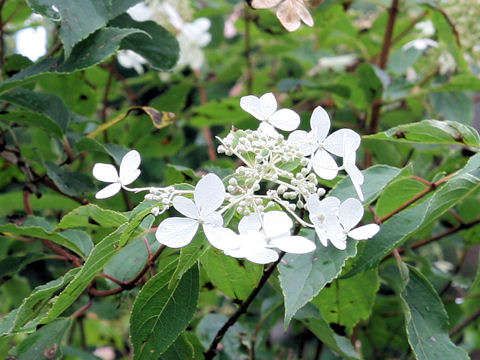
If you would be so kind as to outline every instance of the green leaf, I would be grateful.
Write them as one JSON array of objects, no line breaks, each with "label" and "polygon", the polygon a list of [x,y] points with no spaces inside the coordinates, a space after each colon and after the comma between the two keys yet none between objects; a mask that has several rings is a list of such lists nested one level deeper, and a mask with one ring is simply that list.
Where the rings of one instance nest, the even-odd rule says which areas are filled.
[{"label": "green leaf", "polygon": [[139,233],[139,226],[144,219],[146,217],[151,214],[152,207],[158,206],[158,202],[154,201],[144,201],[137,206],[132,212],[129,220],[121,236],[119,247],[124,247],[135,235],[135,234]]},{"label": "green leaf", "polygon": [[406,322],[406,327],[408,340],[415,355],[417,360],[447,360],[454,359],[456,360],[469,359],[468,354],[462,349],[454,344],[449,337],[448,332],[448,317],[440,298],[431,284],[420,272],[411,266],[407,266],[408,277],[404,281],[404,288],[400,295],[404,303],[403,309]]},{"label": "green leaf", "polygon": [[380,226],[380,232],[372,239],[366,241],[363,250],[358,256],[352,269],[346,276],[350,276],[360,273],[377,265],[383,257],[390,253],[393,249],[401,245],[410,236],[419,229],[430,224],[456,204],[469,196],[480,187],[480,179],[469,174],[459,174],[448,181],[436,190],[431,197],[420,203],[416,204],[397,214],[392,217],[386,222]]},{"label": "green leaf", "polygon": [[58,72],[72,72],[81,69],[85,69],[98,63],[115,53],[119,47],[123,39],[128,36],[136,33],[140,33],[143,31],[136,29],[107,27],[99,30],[80,43],[73,49],[71,58],[70,56],[67,61],[58,68]]},{"label": "green leaf", "polygon": [[9,256],[1,260],[0,261],[0,279],[11,276],[23,269],[23,268],[29,264],[39,260],[45,258],[45,255],[36,253],[29,253],[29,254],[18,256]]},{"label": "green leaf", "polygon": [[37,287],[33,290],[30,296],[24,299],[18,310],[12,329],[14,331],[24,327],[27,324],[28,328],[22,330],[35,330],[35,327],[46,313],[51,305],[50,300],[55,294],[66,286],[74,277],[79,270],[79,268],[74,268],[67,272],[64,276]]},{"label": "green leaf", "polygon": [[94,192],[94,186],[90,176],[83,173],[70,171],[53,163],[47,162],[45,165],[47,170],[47,174],[62,192],[70,196],[82,196]]},{"label": "green leaf", "polygon": [[382,97],[382,94],[384,89],[384,85],[381,78],[373,65],[366,63],[364,63],[357,67],[357,74],[360,80],[360,86],[363,90],[368,101],[371,102]]},{"label": "green leaf", "polygon": [[337,279],[332,282],[331,285],[323,289],[311,302],[318,308],[321,313],[323,318],[329,323],[334,323],[351,328],[357,324],[361,319],[366,319],[370,316],[374,302],[376,293],[379,288],[379,282],[376,270],[370,270],[346,279]]},{"label": "green leaf", "polygon": [[139,22],[135,21],[126,14],[112,20],[111,25],[122,28],[128,27],[129,28],[141,29],[144,33],[131,35],[123,40],[121,44],[121,49],[130,49],[137,53],[146,59],[155,70],[164,71],[172,68],[177,63],[179,56],[179,46],[175,37],[161,26],[152,21]]},{"label": "green leaf", "polygon": [[397,126],[381,133],[365,136],[366,139],[373,139],[394,141],[412,143],[439,144],[458,145],[465,145],[480,148],[480,137],[477,131],[473,128],[455,121],[424,120],[420,122]]},{"label": "green leaf", "polygon": [[[122,12],[126,11],[129,7],[134,5],[141,0],[109,0],[103,1],[87,0],[79,2],[75,0],[65,0],[60,2],[53,0],[28,0],[29,5],[34,11],[46,16],[55,21],[60,20],[60,27],[59,34],[65,49],[66,59],[70,56],[72,49],[77,43],[86,38],[95,31],[101,28],[107,24],[108,20]],[[52,5],[57,8],[58,12],[53,10]]]},{"label": "green leaf", "polygon": [[68,233],[64,234],[53,231],[52,227],[43,218],[32,216],[31,215],[22,226],[18,226],[12,223],[6,224],[0,224],[0,232],[16,235],[33,237],[34,238],[39,238],[49,240],[57,244],[65,247],[84,257],[88,256],[84,251],[85,247],[84,240],[76,238],[69,238]]},{"label": "green leaf", "polygon": [[[341,272],[346,260],[356,254],[356,242],[350,240],[346,250],[338,250],[330,244],[327,247],[319,246],[313,253],[298,255],[287,254],[283,259],[278,268],[280,273],[279,277],[283,295],[285,299],[285,328],[287,328],[290,321],[297,311],[314,298],[323,289],[326,284],[330,282]],[[309,229],[305,231],[311,239],[315,236],[313,231]]]},{"label": "green leaf", "polygon": [[188,271],[207,251],[210,247],[208,242],[203,232],[198,232],[193,241],[187,246],[181,248],[180,253],[178,257],[178,264],[170,282],[169,288]]},{"label": "green leaf", "polygon": [[15,309],[6,315],[3,315],[0,322],[0,337],[11,334],[11,330],[13,329],[15,320],[19,309]]},{"label": "green leaf", "polygon": [[157,360],[169,360],[188,359],[192,359],[194,355],[194,349],[186,337],[185,334],[181,334],[175,341]]},{"label": "green leaf", "polygon": [[[42,197],[38,198],[34,196],[31,197],[31,204],[32,208],[37,210],[62,211],[68,211],[78,206],[77,202],[64,196],[57,194],[42,194]],[[9,193],[0,194],[0,215],[5,215],[17,211],[24,211],[22,196],[23,197],[22,191],[13,191]]]},{"label": "green leaf", "polygon": [[55,319],[69,307],[80,295],[95,277],[115,254],[117,251],[121,235],[124,230],[125,226],[121,225],[118,229],[107,236],[95,246],[90,255],[81,269],[75,277],[58,297],[55,303],[42,321],[42,323],[47,323]]},{"label": "green leaf", "polygon": [[422,191],[426,188],[425,184],[413,178],[407,177],[409,178],[404,178],[396,179],[390,183],[378,198],[375,210],[377,216],[381,217],[395,210],[401,205]]},{"label": "green leaf", "polygon": [[[362,188],[365,199],[365,205],[375,200],[387,184],[399,174],[401,170],[399,168],[383,165],[376,165],[362,171],[365,179]],[[351,197],[357,198],[356,192],[349,177],[345,177],[335,185],[329,193],[329,196],[334,196],[343,201]]]},{"label": "green leaf", "polygon": [[169,290],[168,285],[175,268],[176,263],[172,263],[161,272],[149,280],[144,286],[136,298],[130,320],[130,333],[134,349],[134,359],[156,359],[167,350],[170,346],[185,329],[194,315],[198,298],[199,286],[199,278],[198,267],[193,267]]},{"label": "green leaf", "polygon": [[313,306],[306,306],[305,308],[299,311],[295,317],[295,319],[301,320],[314,335],[331,349],[341,355],[344,359],[353,360],[359,360],[360,358],[353,347],[349,339],[343,336],[336,334]]},{"label": "green leaf", "polygon": [[436,114],[441,118],[456,121],[466,125],[472,125],[474,118],[474,103],[470,94],[463,92],[456,91],[454,92],[447,91],[445,92],[437,92],[430,94],[430,101],[436,111]]},{"label": "green leaf", "polygon": [[34,112],[24,111],[9,111],[1,115],[1,120],[7,123],[12,124],[16,123],[39,128],[44,130],[49,133],[61,138],[63,134],[61,128],[53,120],[46,116],[42,114]]},{"label": "green leaf", "polygon": [[[68,109],[62,99],[56,95],[52,94],[46,94],[37,92],[24,88],[18,88],[0,95],[0,100],[6,101],[25,109],[44,115],[50,119],[60,128],[62,132],[65,132],[69,123],[71,115]],[[42,125],[51,129],[55,129],[52,125],[46,124]],[[40,117],[38,121],[42,121],[42,117]]]},{"label": "green leaf", "polygon": [[218,289],[233,299],[246,300],[251,292],[257,285],[263,273],[263,266],[247,261],[239,260],[230,256],[226,256],[223,252],[219,252],[211,246],[206,255],[202,257],[201,262],[205,269],[209,278]]},{"label": "green leaf", "polygon": [[117,227],[126,222],[127,218],[119,212],[101,208],[94,204],[88,204],[90,205],[81,206],[71,211],[63,217],[57,227],[57,229],[63,229],[75,227],[102,227],[106,228],[111,227]]},{"label": "green leaf", "polygon": [[15,356],[15,359],[20,360],[45,360],[45,358],[57,359],[57,358],[61,357],[60,344],[71,326],[72,321],[69,317],[65,319],[59,319],[51,323],[46,325],[27,337],[24,341],[12,350],[9,355]]},{"label": "green leaf", "polygon": [[194,111],[194,115],[189,123],[198,128],[202,128],[206,126],[222,125],[235,126],[249,118],[247,114],[238,106],[239,102],[239,98],[233,98],[229,97],[220,100],[212,101],[200,106],[196,107]]}]

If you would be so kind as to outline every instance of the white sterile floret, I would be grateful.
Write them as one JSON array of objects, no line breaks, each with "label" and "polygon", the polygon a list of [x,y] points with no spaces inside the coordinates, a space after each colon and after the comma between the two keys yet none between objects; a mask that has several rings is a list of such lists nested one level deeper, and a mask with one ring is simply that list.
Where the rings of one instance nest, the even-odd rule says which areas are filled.
[{"label": "white sterile floret", "polygon": [[305,156],[312,156],[308,168],[313,167],[316,174],[322,178],[329,180],[333,179],[337,176],[339,168],[335,160],[330,154],[342,157],[345,155],[344,146],[346,140],[354,150],[358,149],[361,140],[359,135],[350,129],[341,129],[327,136],[330,129],[331,122],[328,113],[320,106],[315,108],[310,119],[311,131],[307,133],[306,131],[300,130],[295,131],[289,135],[288,141],[296,145]]},{"label": "white sterile floret", "polygon": [[311,27],[314,25],[314,21],[311,15],[305,5],[304,0],[253,0],[251,3],[253,8],[258,9],[277,7],[276,16],[284,27],[289,31],[295,31],[300,27],[302,20],[307,25]]},{"label": "white sterile floret", "polygon": [[167,218],[160,223],[156,232],[156,239],[161,243],[169,247],[178,248],[188,245],[192,240],[198,229],[201,224],[208,242],[215,247],[221,250],[225,250],[238,247],[238,243],[235,239],[236,235],[232,230],[222,227],[223,221],[221,214],[215,211],[222,205],[225,199],[225,189],[223,184],[219,177],[213,174],[208,174],[199,181],[194,190],[194,201],[182,196],[177,196],[173,201],[174,208],[182,214],[186,218],[178,217]]},{"label": "white sterile floret", "polygon": [[377,224],[370,224],[355,228],[354,227],[360,222],[363,217],[364,211],[363,207],[360,201],[354,198],[350,198],[340,204],[338,211],[338,222],[331,222],[327,221],[327,236],[335,247],[342,250],[346,248],[346,240],[348,236],[356,240],[366,240],[376,235],[380,228]]},{"label": "white sterile floret", "polygon": [[[309,217],[315,228],[318,237],[323,246],[327,246],[329,238],[327,232],[327,223],[338,223],[338,217],[337,217],[340,204],[341,203],[339,199],[334,197],[327,197],[320,201],[317,195],[311,195],[307,200],[306,207],[309,213]],[[336,248],[344,246],[342,242],[334,243],[335,239],[333,239],[332,243]]]},{"label": "white sterile floret", "polygon": [[141,160],[140,154],[137,151],[133,150],[127,153],[121,160],[119,174],[113,165],[102,163],[96,163],[93,168],[93,176],[97,179],[103,182],[112,183],[96,193],[95,197],[98,199],[102,199],[110,197],[114,195],[120,191],[122,187],[130,184],[137,179],[141,171],[137,168],[140,166]]},{"label": "white sterile floret", "polygon": [[275,128],[286,131],[291,131],[296,129],[300,123],[300,118],[297,113],[290,109],[283,109],[277,110],[277,101],[272,93],[266,93],[259,98],[253,95],[244,96],[240,100],[240,106],[242,109],[261,121],[259,128],[262,132],[272,137],[276,138],[278,134]]},{"label": "white sterile floret", "polygon": [[240,235],[236,238],[241,242],[239,248],[232,250],[225,251],[225,254],[235,257],[243,257],[255,263],[264,264],[278,260],[278,254],[270,248],[277,248],[285,252],[295,254],[304,254],[315,250],[316,246],[311,240],[301,236],[294,236],[290,235],[290,231],[293,226],[293,222],[287,214],[281,211],[274,210],[265,213],[260,220],[258,213],[243,217],[239,224],[239,231]]},{"label": "white sterile floret", "polygon": [[364,197],[362,192],[361,187],[364,181],[364,177],[360,170],[356,167],[356,149],[353,140],[349,140],[347,135],[345,133],[344,146],[344,152],[343,163],[342,168],[346,171],[349,176],[356,191],[361,201],[364,201]]}]

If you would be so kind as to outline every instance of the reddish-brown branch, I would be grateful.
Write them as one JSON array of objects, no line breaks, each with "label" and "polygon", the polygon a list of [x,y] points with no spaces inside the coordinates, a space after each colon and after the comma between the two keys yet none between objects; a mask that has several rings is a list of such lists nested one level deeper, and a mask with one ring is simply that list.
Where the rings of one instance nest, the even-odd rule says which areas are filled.
[{"label": "reddish-brown branch", "polygon": [[87,310],[93,305],[93,299],[90,299],[88,303],[80,308],[74,312],[71,316],[72,319],[76,319],[79,317]]}]

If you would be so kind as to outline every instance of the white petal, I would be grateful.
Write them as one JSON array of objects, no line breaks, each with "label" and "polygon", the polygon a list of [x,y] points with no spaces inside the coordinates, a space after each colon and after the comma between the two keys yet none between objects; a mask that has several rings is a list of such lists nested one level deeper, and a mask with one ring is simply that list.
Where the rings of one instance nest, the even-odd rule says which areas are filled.
[{"label": "white petal", "polygon": [[225,197],[225,188],[221,180],[217,175],[213,174],[206,174],[197,184],[195,188],[194,195],[195,203],[198,209],[201,216],[205,216],[214,211],[220,207],[224,201]]},{"label": "white petal", "polygon": [[303,2],[298,2],[297,0],[297,12],[299,16],[305,24],[311,27],[314,25],[314,21],[311,15],[308,10],[303,4]]},{"label": "white petal", "polygon": [[121,184],[119,183],[114,183],[107,186],[101,190],[96,193],[95,197],[98,199],[104,199],[112,196],[118,193],[121,189]]},{"label": "white petal", "polygon": [[285,212],[275,210],[267,212],[263,217],[263,229],[266,235],[266,237],[270,239],[279,236],[290,235],[290,230],[293,226],[293,222],[289,216]]},{"label": "white petal", "polygon": [[337,215],[340,204],[341,203],[339,199],[335,197],[331,196],[324,198],[321,202],[322,210],[332,215]]},{"label": "white petal", "polygon": [[320,227],[315,225],[315,230],[320,241],[324,247],[326,247],[328,243],[328,239],[327,234],[325,227]]},{"label": "white petal", "polygon": [[263,9],[275,7],[283,0],[252,0],[251,4],[254,9]]},{"label": "white petal", "polygon": [[247,233],[241,234],[236,237],[239,247],[235,249],[229,250],[225,250],[225,253],[230,256],[237,257],[246,257],[252,254],[258,253],[265,249],[266,244],[264,236],[258,231],[248,231]]},{"label": "white petal", "polygon": [[350,163],[346,163],[345,165],[345,169],[350,178],[359,197],[361,201],[364,201],[364,198],[360,185],[362,185],[364,181],[364,177],[362,173],[360,171],[355,165]]},{"label": "white petal", "polygon": [[260,220],[258,214],[254,213],[247,216],[244,216],[240,221],[238,225],[238,230],[241,235],[250,231],[256,231],[260,230],[261,226]]},{"label": "white petal", "polygon": [[213,212],[203,217],[204,222],[215,226],[222,226],[223,224],[223,218],[221,214],[217,212]]},{"label": "white petal", "polygon": [[205,223],[203,226],[203,229],[206,237],[210,244],[216,248],[222,250],[229,250],[239,248],[240,244],[238,240],[238,235],[236,234],[230,229]]},{"label": "white petal", "polygon": [[162,221],[158,227],[155,235],[157,240],[162,244],[172,248],[179,248],[188,245],[192,240],[194,236],[198,229],[198,221],[188,218],[172,217],[173,218],[168,218]]},{"label": "white petal", "polygon": [[266,122],[261,122],[263,123],[260,123],[258,130],[267,135],[271,137],[276,138],[279,134],[272,125]]},{"label": "white petal", "polygon": [[360,145],[361,137],[357,133],[352,130],[348,129],[341,129],[336,131],[327,137],[324,142],[324,148],[331,153],[338,156],[344,157],[345,149],[344,151],[345,142],[348,142],[350,151],[356,151]]},{"label": "white petal", "polygon": [[122,158],[120,166],[120,180],[123,185],[128,185],[137,179],[140,174],[140,170],[138,170],[139,165],[140,167],[141,159],[140,154],[135,150],[130,151]]},{"label": "white petal", "polygon": [[315,214],[319,213],[321,208],[320,203],[320,201],[317,195],[313,194],[308,197],[306,204],[306,208],[310,214]]},{"label": "white petal", "polygon": [[250,261],[259,264],[265,264],[269,263],[274,262],[278,259],[278,253],[275,251],[271,249],[263,249],[262,251],[254,254],[251,254],[245,257]]},{"label": "white petal", "polygon": [[190,218],[197,219],[198,219],[199,215],[198,210],[195,204],[192,200],[182,196],[177,196],[177,197],[173,199],[173,207],[183,215]]},{"label": "white petal", "polygon": [[280,109],[270,116],[268,122],[275,127],[281,130],[288,131],[292,131],[296,129],[300,123],[300,116],[294,111],[290,109]]},{"label": "white petal", "polygon": [[294,254],[304,254],[315,250],[316,248],[315,244],[310,240],[304,237],[300,236],[290,236],[286,237],[276,238],[272,240],[271,245],[276,247],[283,251]]},{"label": "white petal", "polygon": [[322,143],[327,136],[330,129],[331,123],[328,113],[321,107],[319,106],[314,109],[314,110],[311,116],[310,123],[311,129],[316,132],[316,138],[319,143]]},{"label": "white petal", "polygon": [[364,240],[369,239],[376,235],[380,228],[377,224],[367,224],[369,225],[362,226],[349,231],[348,236],[356,240]]},{"label": "white petal", "polygon": [[247,96],[243,96],[240,100],[240,106],[243,110],[247,112],[259,120],[266,120],[262,112],[261,104],[259,98],[253,95],[249,95]]},{"label": "white petal", "polygon": [[116,169],[113,165],[109,164],[100,163],[96,163],[93,168],[92,172],[94,177],[98,180],[102,181],[103,182],[117,182],[118,180],[118,173]]},{"label": "white petal", "polygon": [[277,102],[273,93],[269,92],[261,96],[260,99],[261,111],[264,117],[264,119],[268,119],[270,116],[274,114],[277,109]]},{"label": "white petal", "polygon": [[361,220],[364,214],[364,210],[361,202],[354,198],[349,198],[342,203],[339,208],[338,217],[340,222],[343,226],[346,231],[348,231],[355,227]]},{"label": "white petal", "polygon": [[281,23],[287,30],[291,32],[296,30],[300,27],[301,23],[300,18],[291,0],[286,0],[281,3],[278,7],[276,13],[277,17]]},{"label": "white petal", "polygon": [[340,250],[345,250],[347,246],[346,239],[346,237],[341,237],[339,238],[329,238],[330,241],[334,247]]},{"label": "white petal", "polygon": [[287,141],[296,145],[302,153],[306,156],[308,156],[312,154],[316,146],[317,145],[312,143],[312,138],[309,133],[303,130],[296,130],[289,135]]},{"label": "white petal", "polygon": [[322,149],[319,149],[315,154],[312,160],[313,168],[316,174],[322,178],[328,180],[334,179],[338,173],[338,166],[332,156]]}]

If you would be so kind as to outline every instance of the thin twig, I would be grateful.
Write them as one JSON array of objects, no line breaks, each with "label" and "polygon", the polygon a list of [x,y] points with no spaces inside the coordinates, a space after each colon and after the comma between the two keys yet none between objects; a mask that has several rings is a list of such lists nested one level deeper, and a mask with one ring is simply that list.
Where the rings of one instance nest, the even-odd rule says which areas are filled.
[{"label": "thin twig", "polygon": [[[207,147],[209,160],[214,161],[217,159],[217,156],[212,133],[210,127],[204,126],[202,130],[206,143]],[[201,72],[198,70],[194,70],[195,77],[199,83],[197,87],[200,97],[201,104],[203,105],[208,103],[207,93],[205,87],[200,83],[201,79]]]},{"label": "thin twig", "polygon": [[204,352],[204,359],[207,360],[213,359],[217,353],[217,348],[219,344],[222,340],[229,328],[234,325],[240,316],[246,312],[249,306],[253,301],[263,287],[278,265],[285,254],[282,252],[279,257],[277,261],[268,266],[264,271],[259,283],[256,288],[252,291],[247,299],[243,302],[237,310],[226,322],[219,330],[214,338],[207,351]]},{"label": "thin twig", "polygon": [[459,333],[465,328],[476,320],[480,317],[480,308],[479,308],[462,322],[460,324],[450,331],[449,335],[452,337]]},{"label": "thin twig", "polygon": [[246,77],[247,93],[250,94],[253,92],[253,64],[251,54],[251,31],[250,33],[251,20],[249,6],[246,2],[244,5],[244,10],[245,32],[245,56],[247,68]]},{"label": "thin twig", "polygon": [[71,316],[72,319],[76,319],[80,316],[93,305],[93,299],[90,299],[89,302],[74,312]]}]

